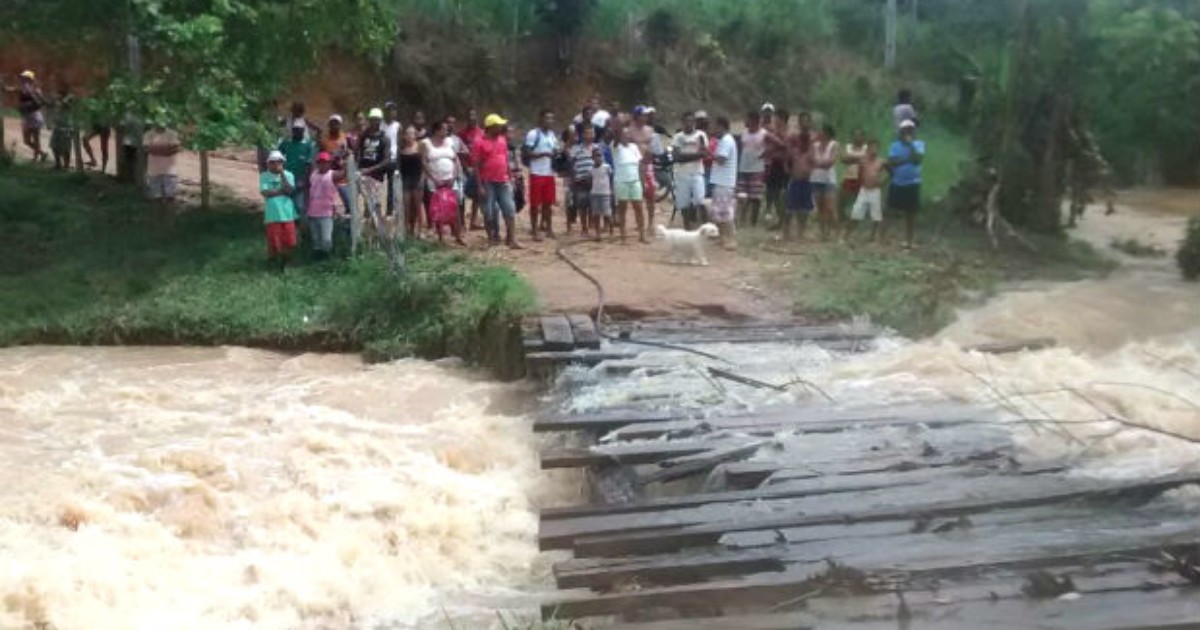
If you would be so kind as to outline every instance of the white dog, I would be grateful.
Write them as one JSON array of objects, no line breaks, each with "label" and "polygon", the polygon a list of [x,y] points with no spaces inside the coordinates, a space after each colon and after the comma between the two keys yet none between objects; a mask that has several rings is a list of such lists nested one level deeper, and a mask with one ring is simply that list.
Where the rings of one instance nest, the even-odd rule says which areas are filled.
[{"label": "white dog", "polygon": [[708,265],[704,250],[705,240],[719,236],[719,230],[717,226],[711,223],[705,223],[693,232],[682,229],[667,228],[661,224],[656,226],[657,235],[670,247],[672,262],[679,264]]}]

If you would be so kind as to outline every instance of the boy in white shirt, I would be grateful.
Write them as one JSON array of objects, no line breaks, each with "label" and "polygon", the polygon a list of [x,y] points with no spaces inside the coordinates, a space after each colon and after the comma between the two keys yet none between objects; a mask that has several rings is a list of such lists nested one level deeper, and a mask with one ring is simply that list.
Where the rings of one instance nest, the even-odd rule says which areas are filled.
[{"label": "boy in white shirt", "polygon": [[705,195],[705,185],[703,159],[708,156],[708,139],[705,133],[697,128],[694,113],[688,112],[682,116],[683,129],[674,136],[672,144],[674,150],[675,200],[676,210],[682,214],[685,229],[690,230],[698,228],[702,214]]},{"label": "boy in white shirt", "polygon": [[602,151],[597,147],[592,152],[593,167],[591,171],[591,187],[589,196],[590,212],[589,220],[594,231],[594,240],[598,242],[601,238],[601,219],[608,223],[610,234],[612,229],[611,223],[612,209],[612,167],[604,162]]},{"label": "boy in white shirt", "polygon": [[730,123],[727,117],[720,116],[716,118],[714,132],[719,137],[713,157],[713,166],[710,177],[713,188],[710,218],[719,228],[722,246],[727,249],[736,249],[735,229],[736,187],[738,180],[738,147],[733,135],[729,133]]}]

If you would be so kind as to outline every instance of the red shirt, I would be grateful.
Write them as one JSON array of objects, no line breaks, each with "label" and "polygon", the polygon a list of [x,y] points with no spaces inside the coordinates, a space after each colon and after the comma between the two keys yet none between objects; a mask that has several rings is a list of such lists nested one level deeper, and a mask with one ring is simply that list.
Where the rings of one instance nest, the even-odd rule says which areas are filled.
[{"label": "red shirt", "polygon": [[471,156],[471,161],[478,169],[479,177],[483,182],[496,183],[504,183],[509,181],[508,147],[507,138],[501,135],[494,137],[483,136],[472,145]]}]

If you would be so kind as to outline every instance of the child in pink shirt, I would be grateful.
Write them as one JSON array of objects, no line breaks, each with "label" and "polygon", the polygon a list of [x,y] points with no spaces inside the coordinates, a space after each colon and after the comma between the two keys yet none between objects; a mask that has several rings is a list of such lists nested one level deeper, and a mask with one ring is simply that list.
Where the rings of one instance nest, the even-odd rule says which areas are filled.
[{"label": "child in pink shirt", "polygon": [[339,197],[336,179],[341,177],[341,172],[332,169],[332,157],[330,153],[322,151],[317,155],[317,169],[310,176],[307,216],[311,234],[314,257],[319,260],[327,258],[332,250],[332,238],[334,218]]}]

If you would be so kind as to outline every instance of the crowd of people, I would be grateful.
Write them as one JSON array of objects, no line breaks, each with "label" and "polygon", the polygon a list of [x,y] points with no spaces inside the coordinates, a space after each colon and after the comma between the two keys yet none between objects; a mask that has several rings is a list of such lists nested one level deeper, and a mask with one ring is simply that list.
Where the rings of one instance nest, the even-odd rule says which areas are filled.
[{"label": "crowd of people", "polygon": [[[395,102],[353,113],[350,122],[335,112],[320,126],[307,117],[305,106],[297,101],[279,121],[281,137],[274,146],[259,146],[260,191],[264,199],[270,259],[285,266],[305,225],[315,258],[330,256],[336,222],[352,209],[351,165],[366,217],[380,219],[375,230],[388,237],[451,239],[464,246],[468,232],[482,230],[490,243],[520,249],[516,216],[528,206],[529,235],[535,242],[555,237],[555,216],[561,206],[567,235],[577,228],[583,238],[627,242],[632,231],[640,243],[648,242],[661,203],[668,203],[672,222],[677,214],[688,231],[708,222],[717,225],[723,247],[736,248],[736,228],[769,220],[783,242],[803,239],[812,215],[822,239],[850,239],[859,223],[870,222],[872,242],[882,235],[886,209],[905,220],[904,247],[912,247],[915,216],[918,212],[924,143],[916,138],[918,122],[910,91],[901,89],[891,115],[895,133],[882,153],[881,143],[858,128],[843,145],[828,119],[818,126],[809,112],[799,112],[793,127],[790,114],[768,102],[745,115],[736,134],[729,119],[700,110],[684,112],[673,134],[660,123],[655,107],[641,104],[627,111],[608,111],[594,96],[565,124],[557,124],[555,112],[542,109],[533,128],[524,131],[496,112],[481,119],[476,108],[466,110],[462,125],[454,115],[429,122],[419,110],[403,125]],[[178,132],[157,123],[140,138],[146,157],[147,190],[151,198],[170,201],[177,193],[176,156],[182,149]],[[25,141],[36,159],[46,159],[40,145],[44,109],[65,104],[43,96],[32,71],[20,74],[19,104]],[[99,135],[105,163],[108,157],[107,129],[92,129],[83,142],[92,164],[91,138]]]},{"label": "crowd of people", "polygon": [[[659,123],[655,107],[640,105],[628,111],[608,112],[594,96],[567,124],[558,124],[555,112],[542,109],[533,128],[522,130],[498,113],[480,119],[477,109],[467,109],[461,127],[456,116],[447,116],[428,124],[423,112],[414,112],[410,124],[401,124],[395,103],[355,114],[349,126],[340,114],[330,116],[323,129],[306,118],[304,105],[297,102],[280,122],[288,134],[273,152],[263,148],[263,196],[289,198],[294,212],[271,213],[267,221],[290,222],[287,216],[308,217],[316,255],[326,256],[330,248],[330,222],[350,209],[347,162],[353,155],[366,213],[378,212],[392,231],[413,238],[451,238],[462,246],[469,231],[483,230],[489,243],[519,249],[517,214],[528,207],[528,234],[535,242],[555,237],[556,214],[565,219],[565,232],[596,240],[648,242],[661,202],[668,202],[672,221],[677,214],[688,231],[708,221],[717,225],[723,247],[736,249],[736,228],[771,218],[782,242],[803,239],[812,215],[822,239],[851,239],[859,223],[870,222],[870,240],[880,238],[886,210],[905,221],[904,247],[912,247],[914,220],[920,205],[921,164],[926,148],[916,137],[918,122],[909,91],[901,90],[892,114],[896,133],[882,153],[880,141],[856,128],[848,142],[839,143],[833,124],[814,125],[812,114],[803,111],[794,118],[769,102],[746,114],[737,134],[728,118],[699,111],[683,112],[674,134]],[[295,242],[293,234],[271,237],[273,253]]]}]

